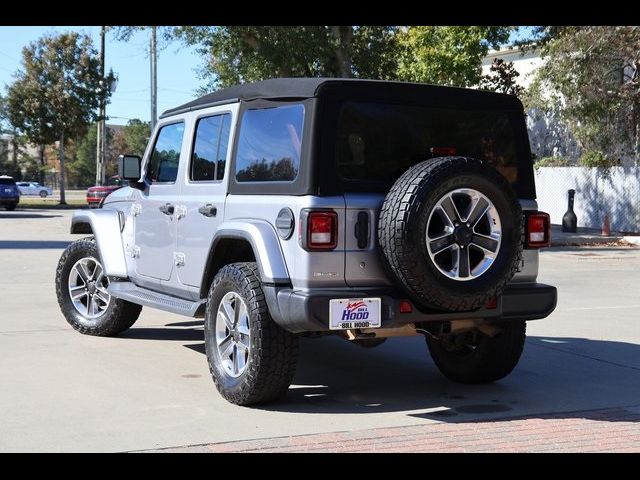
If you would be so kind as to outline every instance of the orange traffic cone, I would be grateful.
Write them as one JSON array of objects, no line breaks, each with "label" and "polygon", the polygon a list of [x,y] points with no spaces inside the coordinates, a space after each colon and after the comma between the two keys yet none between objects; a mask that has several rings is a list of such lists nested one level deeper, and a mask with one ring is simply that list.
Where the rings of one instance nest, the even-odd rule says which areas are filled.
[{"label": "orange traffic cone", "polygon": [[610,223],[608,214],[605,214],[602,229],[602,235],[605,236],[610,236],[611,233],[610,228]]}]

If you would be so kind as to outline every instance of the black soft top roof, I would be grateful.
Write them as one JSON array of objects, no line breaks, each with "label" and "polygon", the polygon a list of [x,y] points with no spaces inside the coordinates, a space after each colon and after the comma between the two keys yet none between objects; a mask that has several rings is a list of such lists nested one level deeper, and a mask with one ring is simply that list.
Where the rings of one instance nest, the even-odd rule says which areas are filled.
[{"label": "black soft top roof", "polygon": [[357,94],[358,98],[367,97],[384,101],[398,101],[402,103],[430,103],[434,101],[439,104],[445,103],[458,107],[463,106],[488,107],[512,110],[522,110],[522,103],[514,96],[477,90],[417,83],[355,79],[333,78],[276,78],[267,80],[234,86],[214,92],[164,112],[160,118],[221,104],[260,99],[272,100],[303,99],[321,96],[325,94],[350,95]]}]

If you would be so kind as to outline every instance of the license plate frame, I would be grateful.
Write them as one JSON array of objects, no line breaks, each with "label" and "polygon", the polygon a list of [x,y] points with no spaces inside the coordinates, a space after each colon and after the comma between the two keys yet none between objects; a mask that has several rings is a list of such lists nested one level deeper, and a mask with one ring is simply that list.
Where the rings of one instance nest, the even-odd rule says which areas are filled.
[{"label": "license plate frame", "polygon": [[366,297],[368,298],[329,299],[329,326],[330,330],[341,330],[371,328],[377,328],[381,327],[382,313],[382,302],[380,297]]}]

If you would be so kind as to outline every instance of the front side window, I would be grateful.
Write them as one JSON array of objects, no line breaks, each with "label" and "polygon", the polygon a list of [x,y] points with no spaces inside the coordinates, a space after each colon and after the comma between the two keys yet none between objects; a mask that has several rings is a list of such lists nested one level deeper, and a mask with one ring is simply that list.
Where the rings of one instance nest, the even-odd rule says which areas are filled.
[{"label": "front side window", "polygon": [[304,119],[304,106],[299,104],[269,108],[248,110],[244,113],[241,126],[236,157],[236,178],[238,182],[261,182],[284,181],[290,182],[296,179],[299,170],[303,127]]},{"label": "front side window", "polygon": [[172,183],[176,181],[184,130],[184,124],[181,122],[163,126],[159,132],[148,164],[146,178],[152,183]]},{"label": "front side window", "polygon": [[230,132],[230,122],[231,118],[230,114],[223,114],[199,119],[196,128],[195,140],[191,162],[190,180],[195,181],[207,181],[222,180],[224,175]]}]

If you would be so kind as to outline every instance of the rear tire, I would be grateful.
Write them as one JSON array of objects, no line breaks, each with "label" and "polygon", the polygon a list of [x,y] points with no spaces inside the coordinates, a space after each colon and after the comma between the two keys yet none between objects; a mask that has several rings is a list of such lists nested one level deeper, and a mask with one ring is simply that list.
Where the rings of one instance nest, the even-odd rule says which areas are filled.
[{"label": "rear tire", "polygon": [[39,194],[39,196],[42,198],[46,198],[48,196],[48,192],[43,190],[43,192],[42,190]]},{"label": "rear tire", "polygon": [[13,204],[14,205],[6,205],[5,207],[7,211],[13,211],[15,210],[17,205]]},{"label": "rear tire", "polygon": [[439,370],[449,379],[458,382],[468,384],[478,384],[494,382],[507,376],[515,368],[522,354],[526,337],[526,324],[523,320],[502,324],[503,331],[494,337],[490,337],[478,331],[472,331],[448,336],[438,339],[427,336],[426,340],[431,356]]},{"label": "rear tire", "polygon": [[209,291],[204,324],[206,354],[212,378],[220,394],[229,402],[239,405],[250,405],[271,402],[283,396],[291,383],[296,369],[298,349],[298,338],[275,323],[269,313],[262,287],[256,262],[227,264],[217,274]]},{"label": "rear tire", "polygon": [[[56,272],[56,292],[59,305],[68,323],[76,330],[83,334],[98,336],[114,336],[130,328],[139,317],[142,306],[104,294],[105,287],[108,283],[108,278],[102,279],[101,274],[102,265],[98,250],[93,237],[88,237],[76,241],[67,247],[60,258]],[[89,295],[83,293],[82,287],[93,281],[91,288],[96,292],[97,300],[93,300],[94,304],[90,304]],[[76,272],[84,271],[83,265],[89,266],[87,270],[89,282]],[[72,290],[76,296],[74,301],[71,296]],[[99,270],[95,270],[92,266],[99,266]]]}]

